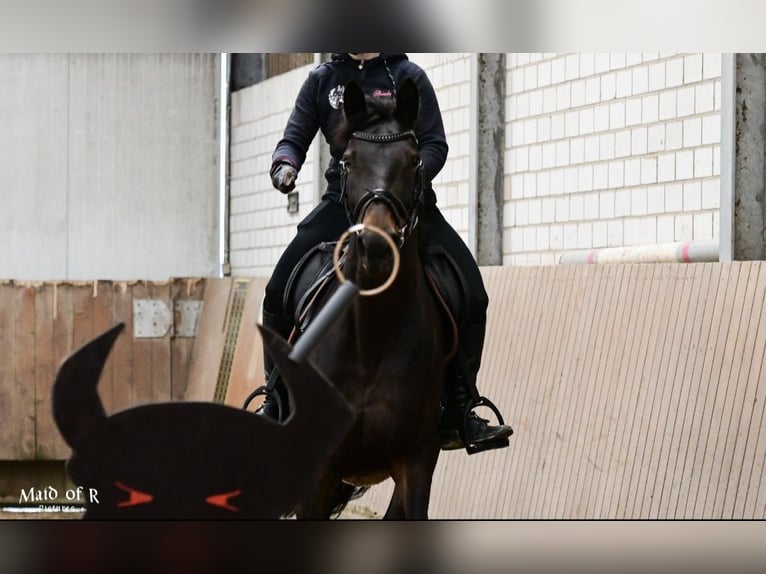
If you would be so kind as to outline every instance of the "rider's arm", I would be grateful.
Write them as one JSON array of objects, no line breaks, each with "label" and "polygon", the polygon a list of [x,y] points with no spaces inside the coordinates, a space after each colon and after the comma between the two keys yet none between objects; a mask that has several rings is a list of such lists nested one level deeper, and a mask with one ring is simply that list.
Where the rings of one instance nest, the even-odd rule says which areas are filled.
[{"label": "rider's arm", "polygon": [[420,91],[420,110],[415,127],[415,131],[418,138],[426,182],[430,182],[442,169],[447,159],[448,149],[443,123],[442,116],[433,86],[423,70],[414,77]]},{"label": "rider's arm", "polygon": [[320,125],[318,112],[316,104],[316,81],[314,73],[310,73],[300,89],[293,109],[284,130],[282,139],[278,143],[272,155],[272,167],[281,162],[286,162],[292,165],[296,170],[300,169],[305,160],[306,154]]}]

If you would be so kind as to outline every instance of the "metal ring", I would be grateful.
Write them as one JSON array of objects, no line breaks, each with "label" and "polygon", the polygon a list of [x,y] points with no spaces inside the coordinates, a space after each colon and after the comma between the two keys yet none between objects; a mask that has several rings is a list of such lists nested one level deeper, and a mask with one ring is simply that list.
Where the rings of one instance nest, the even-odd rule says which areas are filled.
[{"label": "metal ring", "polygon": [[398,274],[400,263],[400,255],[398,249],[390,236],[381,229],[377,227],[363,223],[359,223],[352,226],[343,233],[339,239],[333,252],[333,264],[335,272],[341,284],[348,281],[343,274],[339,264],[341,251],[346,240],[352,233],[358,233],[365,230],[371,231],[383,237],[391,249],[393,257],[393,267],[390,275],[386,281],[381,285],[372,289],[363,290],[359,289],[359,296],[372,296],[380,294],[392,285]]}]

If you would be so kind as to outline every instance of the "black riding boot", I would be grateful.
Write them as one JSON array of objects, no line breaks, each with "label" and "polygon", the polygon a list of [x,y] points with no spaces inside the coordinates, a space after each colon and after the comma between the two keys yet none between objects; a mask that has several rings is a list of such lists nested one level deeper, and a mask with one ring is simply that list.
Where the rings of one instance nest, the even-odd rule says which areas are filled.
[{"label": "black riding boot", "polygon": [[[279,422],[283,422],[289,414],[289,400],[287,391],[272,360],[264,348],[264,375],[266,383],[266,396],[262,405],[254,413],[265,416]],[[263,310],[263,325],[287,339],[292,326],[289,322],[282,317]],[[273,396],[278,395],[279,401]],[[281,417],[280,414],[280,403],[281,405]]]},{"label": "black riding boot", "polygon": [[508,438],[513,432],[510,426],[504,424],[490,425],[488,420],[481,418],[472,411],[468,411],[469,403],[475,404],[479,399],[470,389],[464,377],[456,374],[451,381],[446,381],[445,388],[447,393],[445,410],[440,431],[441,437],[441,449],[446,450],[468,448],[470,452],[476,452],[509,446]]},{"label": "black riding boot", "polygon": [[508,438],[514,431],[506,424],[490,425],[488,420],[481,418],[472,411],[473,406],[482,405],[492,405],[489,401],[481,397],[476,386],[476,381],[483,339],[484,326],[480,325],[473,329],[467,329],[461,334],[464,342],[446,372],[444,389],[445,406],[440,429],[442,450],[452,450],[466,448],[470,454],[487,450],[508,447]]}]

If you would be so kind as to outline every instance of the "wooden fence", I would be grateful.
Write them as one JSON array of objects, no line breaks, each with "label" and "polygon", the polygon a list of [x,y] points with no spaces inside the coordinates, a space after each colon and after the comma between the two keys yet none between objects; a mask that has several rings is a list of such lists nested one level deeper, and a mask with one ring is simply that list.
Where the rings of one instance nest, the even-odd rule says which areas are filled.
[{"label": "wooden fence", "polygon": [[62,359],[81,345],[120,321],[126,322],[126,331],[118,338],[97,389],[108,414],[141,403],[179,399],[184,396],[194,338],[174,337],[172,328],[161,338],[133,338],[133,300],[160,300],[171,311],[175,300],[200,300],[204,291],[204,282],[191,279],[163,283],[141,282],[132,283],[103,281],[88,283],[26,283],[6,282],[0,285],[0,427],[0,460],[62,460],[68,458],[70,451],[59,435],[52,418],[51,391],[56,371]]}]

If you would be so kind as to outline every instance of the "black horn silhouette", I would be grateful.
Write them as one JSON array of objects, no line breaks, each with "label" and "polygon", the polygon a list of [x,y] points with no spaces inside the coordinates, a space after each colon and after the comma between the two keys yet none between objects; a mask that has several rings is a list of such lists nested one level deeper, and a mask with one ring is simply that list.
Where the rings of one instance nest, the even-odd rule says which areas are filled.
[{"label": "black horn silhouette", "polygon": [[106,418],[106,414],[97,391],[97,385],[105,363],[116,339],[124,328],[124,324],[120,323],[83,346],[68,357],[60,366],[53,388],[53,414],[55,422],[67,444],[75,448],[79,440],[93,424]]},{"label": "black horn silhouette", "polygon": [[[355,422],[355,411],[336,390],[309,362],[298,364],[287,358],[292,347],[265,328],[260,332],[282,371],[295,406],[293,416],[282,425],[232,406],[206,402],[178,401],[140,405],[107,415],[97,394],[97,383],[112,346],[123,327],[121,323],[74,352],[61,366],[53,390],[53,408],[56,425],[73,451],[66,468],[71,480],[87,492],[85,519],[274,519],[290,512],[300,498],[316,484],[321,469]],[[262,464],[261,455],[271,464]]]}]

